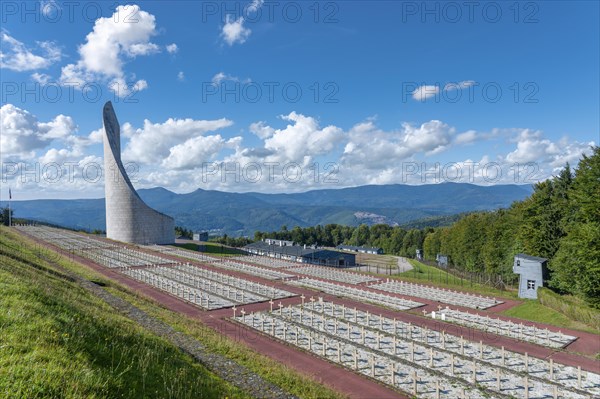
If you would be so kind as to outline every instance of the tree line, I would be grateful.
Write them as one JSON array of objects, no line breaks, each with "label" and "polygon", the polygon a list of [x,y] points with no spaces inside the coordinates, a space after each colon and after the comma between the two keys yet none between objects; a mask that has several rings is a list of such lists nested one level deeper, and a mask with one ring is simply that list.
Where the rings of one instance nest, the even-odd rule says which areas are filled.
[{"label": "tree line", "polygon": [[184,227],[180,226],[175,226],[174,231],[175,229],[175,235],[176,237],[180,237],[191,240],[193,237],[193,231]]},{"label": "tree line", "polygon": [[600,147],[593,147],[591,156],[583,155],[576,169],[572,170],[568,164],[554,177],[535,184],[533,194],[525,200],[515,202],[507,209],[467,214],[448,227],[409,229],[384,225],[362,225],[355,227],[332,224],[304,228],[295,227],[289,231],[286,225],[276,232],[256,232],[253,239],[261,240],[267,237],[293,241],[300,244],[328,246],[349,245],[381,247],[387,254],[414,257],[417,249],[423,249],[425,259],[435,260],[438,253],[448,255],[451,266],[459,270],[511,276],[514,255],[520,253],[547,258],[550,271],[549,287],[560,293],[578,296],[594,306],[600,308]]},{"label": "tree line", "polygon": [[417,249],[421,249],[425,236],[434,228],[420,229],[404,229],[400,227],[381,224],[370,226],[363,224],[357,227],[334,224],[328,224],[324,226],[319,225],[303,228],[297,226],[290,230],[286,226],[282,226],[281,230],[276,232],[255,232],[254,238],[256,242],[265,238],[273,238],[293,241],[298,244],[314,245],[335,247],[341,244],[358,246],[381,247],[386,253],[409,257],[414,257]]},{"label": "tree line", "polygon": [[224,236],[214,237],[210,238],[209,241],[237,248],[242,247],[251,243],[252,241],[251,239],[244,237],[231,237],[226,234],[222,235]]}]

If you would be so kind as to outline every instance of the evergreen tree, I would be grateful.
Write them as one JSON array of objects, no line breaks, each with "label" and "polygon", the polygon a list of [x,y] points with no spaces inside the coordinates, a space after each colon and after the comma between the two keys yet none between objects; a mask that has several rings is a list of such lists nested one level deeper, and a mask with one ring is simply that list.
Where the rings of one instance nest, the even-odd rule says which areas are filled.
[{"label": "evergreen tree", "polygon": [[369,228],[366,224],[362,224],[356,228],[353,233],[350,240],[351,244],[351,245],[360,246],[366,245],[368,243],[370,234],[369,229]]},{"label": "evergreen tree", "polygon": [[564,292],[580,296],[596,307],[600,307],[600,147],[594,147],[592,157],[584,156],[580,162],[568,194],[572,208],[572,213],[565,227],[566,235],[560,240],[558,253],[550,263],[550,267],[553,272],[551,285]]},{"label": "evergreen tree", "polygon": [[441,253],[441,240],[442,232],[443,228],[438,228],[432,232],[427,235],[424,240],[423,247],[424,255],[425,259],[432,261],[436,260],[437,255]]},{"label": "evergreen tree", "polygon": [[9,208],[8,206],[6,207],[0,208],[0,224],[3,225],[8,226],[11,219],[12,217],[14,221],[14,210]]}]

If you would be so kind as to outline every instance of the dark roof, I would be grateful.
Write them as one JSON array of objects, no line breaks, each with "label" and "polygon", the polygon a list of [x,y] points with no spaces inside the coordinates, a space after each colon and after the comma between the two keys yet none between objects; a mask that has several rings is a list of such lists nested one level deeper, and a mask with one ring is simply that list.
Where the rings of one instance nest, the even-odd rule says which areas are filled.
[{"label": "dark roof", "polygon": [[304,257],[310,257],[314,255],[315,258],[322,259],[338,259],[341,257],[345,257],[350,256],[354,257],[354,255],[332,250],[324,249],[315,249],[317,250],[312,250],[313,252],[314,253]]},{"label": "dark roof", "polygon": [[341,249],[343,249],[357,251],[361,250],[368,251],[377,251],[382,250],[382,248],[374,247],[350,246],[352,245],[340,245],[336,248]]},{"label": "dark roof", "polygon": [[547,262],[548,259],[540,257],[533,256],[525,254],[519,253],[521,254],[517,254],[516,257],[528,260],[535,261],[542,263]]},{"label": "dark roof", "polygon": [[313,253],[314,249],[305,249],[301,246],[281,246],[273,244],[269,244],[263,241],[256,241],[258,242],[251,243],[245,246],[245,248],[255,249],[273,252],[279,253],[287,255],[301,255]]},{"label": "dark roof", "polygon": [[319,249],[305,248],[301,246],[281,246],[268,244],[262,241],[258,241],[247,245],[244,248],[261,250],[269,252],[273,252],[290,256],[299,256],[307,258],[328,259],[334,258],[339,259],[340,256],[346,256],[350,255],[339,252],[325,249]]}]

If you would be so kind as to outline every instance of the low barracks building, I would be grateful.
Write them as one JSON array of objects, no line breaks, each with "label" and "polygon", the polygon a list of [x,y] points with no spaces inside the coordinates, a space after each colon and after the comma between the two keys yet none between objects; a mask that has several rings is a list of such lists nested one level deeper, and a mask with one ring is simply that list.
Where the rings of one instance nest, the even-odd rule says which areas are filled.
[{"label": "low barracks building", "polygon": [[270,243],[263,241],[249,244],[243,248],[247,251],[252,254],[263,256],[267,256],[296,262],[303,263],[336,267],[347,267],[356,265],[355,255],[331,250],[314,248],[308,248],[296,245],[278,245],[274,243]]},{"label": "low barracks building", "polygon": [[337,249],[362,253],[369,254],[383,254],[384,252],[382,248],[374,247],[351,246],[349,245],[338,245]]}]

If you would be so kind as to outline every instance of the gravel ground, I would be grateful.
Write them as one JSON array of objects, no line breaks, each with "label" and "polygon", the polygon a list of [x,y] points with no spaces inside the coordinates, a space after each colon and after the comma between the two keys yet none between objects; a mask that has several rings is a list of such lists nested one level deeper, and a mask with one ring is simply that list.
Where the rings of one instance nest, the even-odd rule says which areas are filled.
[{"label": "gravel ground", "polygon": [[[521,356],[510,351],[499,351],[493,347],[460,339],[450,334],[445,334],[440,337],[438,332],[427,330],[400,322],[400,330],[397,322],[374,315],[334,306],[330,303],[312,302],[308,304],[284,307],[279,310],[246,314],[236,317],[237,321],[271,336],[307,351],[405,391],[415,393],[415,371],[419,376],[418,397],[434,399],[463,397],[467,390],[469,398],[565,398],[581,399],[595,397],[600,387],[600,375],[588,372],[583,373],[581,381],[577,382],[577,369],[556,363],[552,367],[555,376],[549,378],[548,364],[545,360]],[[418,334],[414,337],[415,327]]]}]

